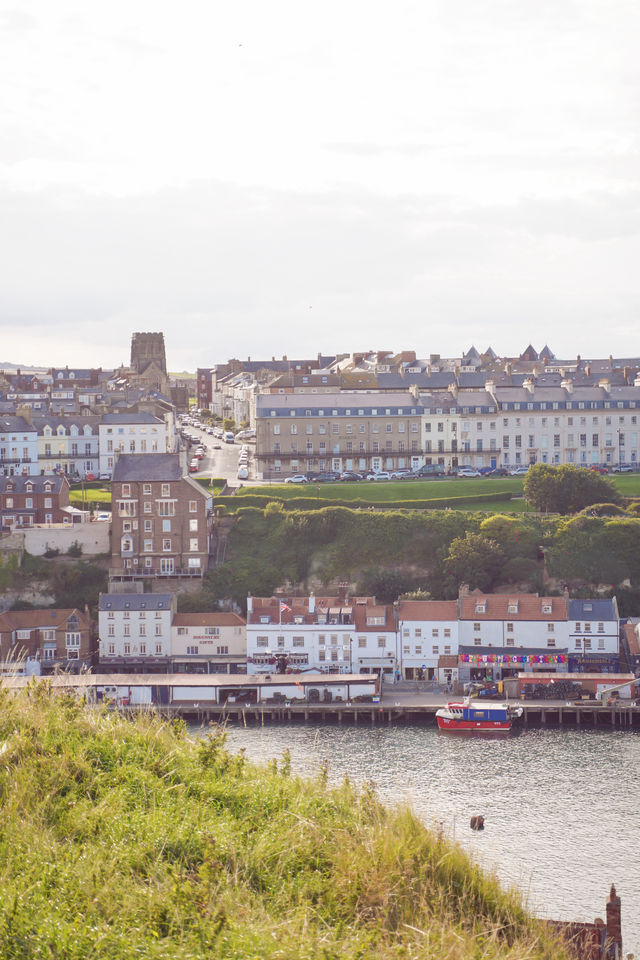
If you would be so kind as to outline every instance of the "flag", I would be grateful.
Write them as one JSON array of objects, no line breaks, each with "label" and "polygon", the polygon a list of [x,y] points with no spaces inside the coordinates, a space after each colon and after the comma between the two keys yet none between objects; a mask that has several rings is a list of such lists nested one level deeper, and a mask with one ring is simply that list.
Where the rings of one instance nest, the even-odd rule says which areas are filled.
[{"label": "flag", "polygon": [[291,611],[291,607],[287,604],[284,602],[280,602],[280,611],[282,612],[287,611]]}]

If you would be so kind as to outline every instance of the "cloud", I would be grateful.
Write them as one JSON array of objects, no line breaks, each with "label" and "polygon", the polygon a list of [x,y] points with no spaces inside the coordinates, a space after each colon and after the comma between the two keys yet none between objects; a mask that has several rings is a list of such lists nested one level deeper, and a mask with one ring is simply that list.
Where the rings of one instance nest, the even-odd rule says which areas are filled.
[{"label": "cloud", "polygon": [[381,197],[358,189],[296,193],[202,181],[185,188],[126,198],[99,197],[70,189],[18,194],[0,191],[1,247],[4,280],[0,294],[3,353],[21,362],[85,362],[108,367],[126,359],[132,330],[164,329],[171,367],[194,368],[234,356],[309,355],[383,346],[456,355],[466,342],[492,343],[498,352],[520,352],[526,339],[548,340],[557,354],[636,354],[635,325],[640,299],[635,267],[640,250],[636,229],[614,232],[617,205],[590,199],[584,200],[584,230],[560,231],[565,216],[575,222],[581,209],[509,207],[461,207],[452,198],[411,196]]}]

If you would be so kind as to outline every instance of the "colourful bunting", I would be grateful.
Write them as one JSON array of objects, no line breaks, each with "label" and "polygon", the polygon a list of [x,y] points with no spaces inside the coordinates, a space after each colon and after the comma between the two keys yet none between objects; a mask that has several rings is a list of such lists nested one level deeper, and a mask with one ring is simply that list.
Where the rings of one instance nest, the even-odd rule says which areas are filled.
[{"label": "colourful bunting", "polygon": [[529,655],[473,654],[459,654],[460,662],[478,664],[529,664],[533,663],[556,664],[565,664],[569,658],[565,655],[557,654]]}]

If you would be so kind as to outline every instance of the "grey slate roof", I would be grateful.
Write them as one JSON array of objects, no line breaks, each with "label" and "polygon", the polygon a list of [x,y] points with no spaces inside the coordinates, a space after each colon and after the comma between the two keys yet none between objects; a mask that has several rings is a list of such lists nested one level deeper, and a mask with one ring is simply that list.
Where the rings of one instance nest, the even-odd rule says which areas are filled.
[{"label": "grey slate roof", "polygon": [[10,476],[0,477],[0,493],[5,493],[8,484],[11,484],[13,492],[18,493],[25,493],[27,483],[31,484],[32,493],[41,493],[45,491],[45,484],[49,484],[49,488],[52,493],[59,493],[64,483],[67,483],[66,477],[59,475],[35,476],[19,476]]},{"label": "grey slate roof", "polygon": [[120,414],[104,414],[101,419],[102,424],[139,424],[148,423],[163,424],[163,420],[147,412],[137,413],[124,412]]},{"label": "grey slate roof", "polygon": [[99,611],[111,610],[118,611],[131,610],[135,611],[146,610],[168,610],[171,606],[171,594],[125,594],[109,593],[100,595]]},{"label": "grey slate roof", "polygon": [[152,453],[148,454],[121,454],[118,458],[114,467],[112,479],[115,482],[129,482],[176,481],[181,479],[183,475],[178,454],[164,453]]},{"label": "grey slate roof", "polygon": [[592,621],[617,620],[618,616],[614,599],[610,598],[597,598],[593,599],[569,599],[569,619],[576,621]]},{"label": "grey slate roof", "polygon": [[2,415],[0,418],[0,431],[5,432],[15,431],[20,432],[28,432],[35,433],[35,429],[28,423],[24,417],[20,416]]}]

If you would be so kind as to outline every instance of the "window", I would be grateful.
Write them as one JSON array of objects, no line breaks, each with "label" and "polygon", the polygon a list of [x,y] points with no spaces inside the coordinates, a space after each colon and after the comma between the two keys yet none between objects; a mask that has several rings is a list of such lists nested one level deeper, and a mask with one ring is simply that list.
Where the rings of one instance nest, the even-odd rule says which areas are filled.
[{"label": "window", "polygon": [[124,643],[124,647],[123,649],[124,655],[130,655],[131,649],[129,641]]},{"label": "window", "polygon": [[259,647],[267,647],[268,645],[268,637],[264,636],[258,636],[256,639],[256,646]]},{"label": "window", "polygon": [[170,538],[166,538],[162,540],[162,548],[163,552],[171,552],[171,540]]},{"label": "window", "polygon": [[195,538],[190,538],[189,543],[189,548],[191,552],[197,552],[198,550],[198,539],[197,537]]},{"label": "window", "polygon": [[152,539],[144,539],[143,551],[147,553],[152,552],[153,547],[153,543]]},{"label": "window", "polygon": [[197,512],[197,502],[193,500],[192,500],[190,501],[189,502],[189,513],[193,513]]},{"label": "window", "polygon": [[432,654],[434,655],[438,655],[439,653],[439,646],[437,645],[433,645],[432,648]]},{"label": "window", "polygon": [[359,637],[358,640],[358,644],[359,648],[366,648],[367,644],[367,642],[366,637]]},{"label": "window", "polygon": [[170,485],[165,483],[164,482],[161,486],[161,496],[165,497],[169,497],[170,495]]},{"label": "window", "polygon": [[548,638],[547,636],[547,647],[555,647],[556,645],[556,641],[555,637],[553,637],[549,636]]},{"label": "window", "polygon": [[481,645],[481,638],[479,637],[475,637],[474,640],[474,645],[478,646]]},{"label": "window", "polygon": [[175,516],[175,501],[158,501],[158,512],[159,516],[164,517],[168,517]]},{"label": "window", "polygon": [[513,632],[514,628],[514,627],[513,623],[508,622],[507,625],[507,631],[509,632]]},{"label": "window", "polygon": [[481,627],[481,625],[478,621],[477,623],[474,623],[473,626],[474,631],[480,631]]},{"label": "window", "polygon": [[507,637],[506,640],[506,646],[513,646],[515,645],[515,641],[513,637]]},{"label": "window", "polygon": [[186,651],[187,655],[198,655],[199,648],[196,644],[195,646],[191,645],[193,646],[187,646]]},{"label": "window", "polygon": [[294,636],[292,639],[292,646],[295,647],[304,647],[304,637],[302,636]]},{"label": "window", "polygon": [[161,643],[156,643],[155,648],[155,654],[158,655],[162,655],[163,651],[163,648]]}]

